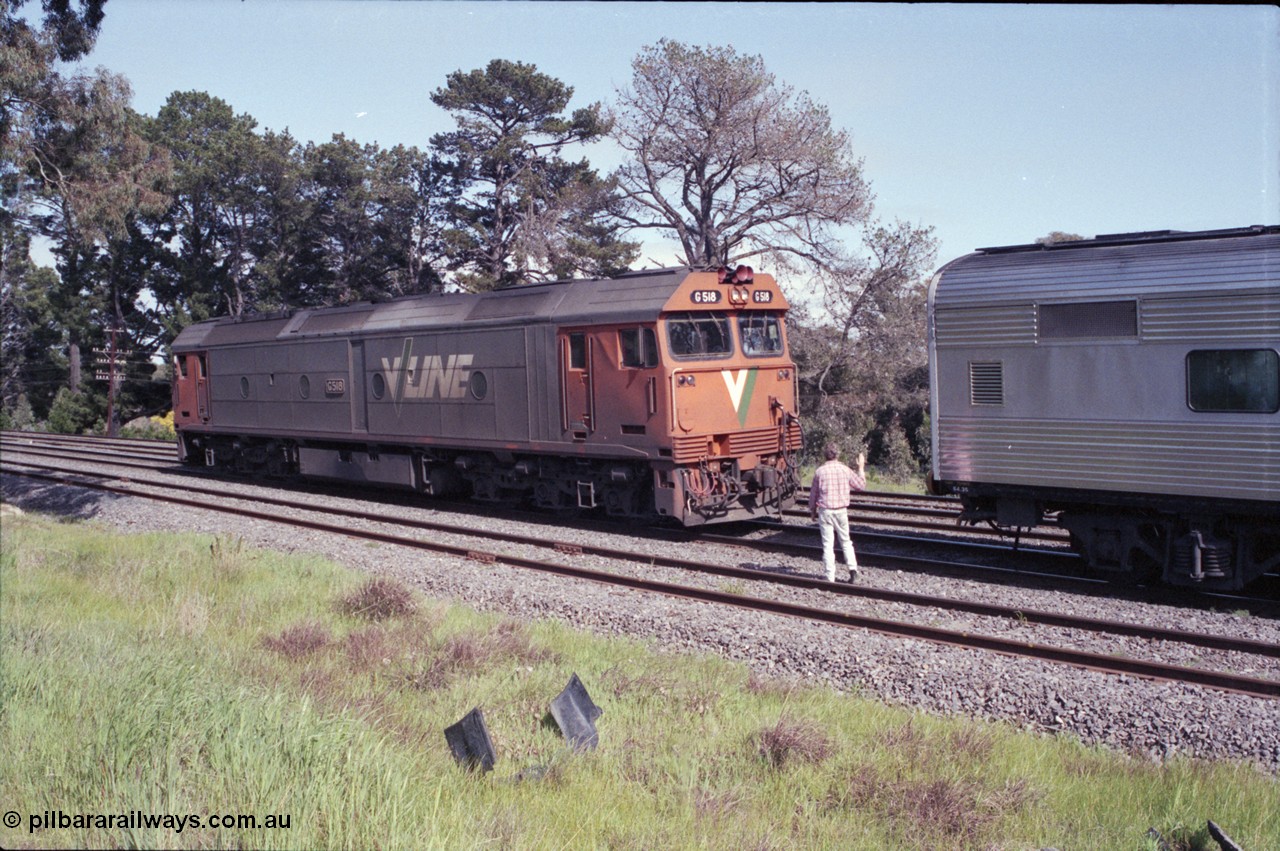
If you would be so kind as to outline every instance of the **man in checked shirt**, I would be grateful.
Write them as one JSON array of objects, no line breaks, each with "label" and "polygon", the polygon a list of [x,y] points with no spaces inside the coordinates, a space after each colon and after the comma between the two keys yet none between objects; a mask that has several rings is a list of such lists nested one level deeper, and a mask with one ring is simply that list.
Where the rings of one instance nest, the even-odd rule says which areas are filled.
[{"label": "man in checked shirt", "polygon": [[823,548],[823,559],[827,582],[834,582],[836,573],[834,538],[839,537],[845,559],[850,572],[848,582],[856,581],[858,569],[854,548],[849,533],[847,509],[852,491],[865,489],[865,452],[857,456],[857,472],[840,462],[838,446],[830,442],[824,449],[825,463],[818,467],[814,474],[810,487],[808,501],[811,518],[818,521]]}]

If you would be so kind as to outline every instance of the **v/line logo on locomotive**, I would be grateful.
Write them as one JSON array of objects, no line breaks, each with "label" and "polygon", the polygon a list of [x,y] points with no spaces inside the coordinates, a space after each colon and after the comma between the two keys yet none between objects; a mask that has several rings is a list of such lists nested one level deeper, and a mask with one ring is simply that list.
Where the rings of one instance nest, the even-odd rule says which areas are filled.
[{"label": "v/line logo on locomotive", "polygon": [[466,394],[471,372],[468,368],[474,360],[474,354],[460,354],[448,355],[446,360],[439,355],[418,356],[412,355],[413,337],[405,337],[402,355],[393,359],[383,357],[381,361],[384,379],[397,406],[407,399],[446,398],[452,399],[463,398]]}]

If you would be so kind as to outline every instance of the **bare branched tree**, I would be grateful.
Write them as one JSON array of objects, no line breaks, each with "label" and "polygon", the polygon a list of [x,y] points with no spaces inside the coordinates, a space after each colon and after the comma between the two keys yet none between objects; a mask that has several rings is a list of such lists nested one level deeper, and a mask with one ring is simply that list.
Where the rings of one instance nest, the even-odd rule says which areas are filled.
[{"label": "bare branched tree", "polygon": [[622,218],[632,230],[674,233],[682,246],[684,263],[695,266],[733,263],[768,255],[778,262],[788,259],[819,269],[840,264],[841,252],[835,229],[863,224],[871,213],[872,195],[846,133],[832,129],[828,109],[774,79],[759,56],[741,56],[731,47],[692,47],[665,39],[643,50],[634,61],[631,87],[618,92],[618,103],[612,114],[614,139],[634,157],[616,172],[626,205]]}]

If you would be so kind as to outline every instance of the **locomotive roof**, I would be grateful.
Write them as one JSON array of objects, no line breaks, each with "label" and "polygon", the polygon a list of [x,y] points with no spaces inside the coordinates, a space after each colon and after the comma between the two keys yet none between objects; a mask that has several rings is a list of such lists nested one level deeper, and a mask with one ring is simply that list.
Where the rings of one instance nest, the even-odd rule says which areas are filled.
[{"label": "locomotive roof", "polygon": [[313,336],[349,334],[358,331],[362,334],[495,324],[556,322],[562,324],[653,321],[693,270],[688,266],[626,273],[613,278],[572,280],[520,286],[478,294],[464,293],[405,296],[384,302],[363,302],[336,308],[318,308],[208,320],[186,327],[173,342],[175,349]]},{"label": "locomotive roof", "polygon": [[1190,295],[1225,291],[1273,291],[1280,287],[1280,226],[1255,226],[1244,228],[1194,232],[1165,231],[1101,235],[1093,239],[1056,243],[985,248],[948,263],[939,270],[930,291],[935,306],[961,306],[976,301],[1068,300],[1074,298],[1138,297],[1147,294],[1183,293]]}]

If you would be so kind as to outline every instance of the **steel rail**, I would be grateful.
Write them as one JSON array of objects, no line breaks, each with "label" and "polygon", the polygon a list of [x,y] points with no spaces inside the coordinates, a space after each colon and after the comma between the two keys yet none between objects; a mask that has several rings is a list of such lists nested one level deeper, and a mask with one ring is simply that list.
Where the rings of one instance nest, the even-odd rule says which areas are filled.
[{"label": "steel rail", "polygon": [[[855,503],[849,506],[849,519],[851,523],[898,527],[919,530],[949,531],[1003,538],[1017,537],[1021,540],[1036,540],[1063,543],[1069,541],[1066,532],[1055,533],[1032,531],[1024,532],[1015,536],[993,528],[973,526],[967,528],[959,526],[958,515],[954,513],[938,515],[949,517],[956,520],[956,524],[934,523],[926,521],[902,518],[880,517],[865,513],[869,511],[891,513],[899,513],[891,506],[877,506],[859,505]],[[792,509],[782,512],[788,516],[808,516],[806,511],[797,511]]]},{"label": "steel rail", "polygon": [[[1,432],[0,437],[13,442],[17,446],[25,446],[37,451],[42,449],[50,453],[60,447],[75,447],[77,451],[87,456],[113,459],[114,453],[104,448],[110,446],[123,452],[137,452],[139,457],[150,457],[155,459],[172,458],[176,464],[176,454],[173,446],[150,441],[105,438],[100,436],[53,436],[41,433]],[[869,516],[854,512],[891,513],[953,520],[957,516],[953,510],[902,506],[882,505],[861,501],[851,506],[850,521],[857,523],[896,527],[921,531],[952,531],[994,538],[1011,537],[997,530],[978,527],[953,529],[945,524]],[[1041,540],[1061,543],[1065,541],[1064,535],[1039,532],[1028,532],[1018,536],[1022,540]],[[790,509],[783,513],[790,516],[801,516],[806,512]]]},{"label": "steel rail", "polygon": [[[881,532],[858,530],[859,538],[871,538],[918,543],[934,543],[950,547],[975,548],[1007,551],[1008,547],[977,540],[926,540]],[[83,456],[99,458],[116,465],[138,469],[156,470],[161,469],[153,464],[142,463],[95,449],[77,447],[75,451]],[[16,451],[40,457],[61,459],[66,456],[57,452],[48,445],[18,444],[11,448]],[[1039,555],[1076,558],[1075,554],[1064,554],[1059,551],[1023,548],[1021,552],[1034,553]],[[774,523],[766,527],[803,534],[812,534],[814,530],[792,528]],[[961,530],[954,530],[960,532],[976,531],[980,534],[990,534],[983,530]],[[172,464],[179,464],[175,456]],[[703,536],[709,539],[714,536]]]},{"label": "steel rail", "polygon": [[[373,530],[359,529],[293,516],[286,517],[255,509],[221,505],[164,493],[153,493],[50,475],[9,469],[10,474],[129,496],[144,498],[368,540],[426,550],[491,563],[501,563],[601,583],[752,610],[784,615],[851,628],[862,628],[889,635],[910,637],[969,649],[982,649],[1009,655],[1062,663],[1106,673],[1131,675],[1165,681],[1184,682],[1258,697],[1280,698],[1280,681],[1114,656],[991,636],[886,620],[779,601],[599,571],[507,554],[476,551],[468,547],[428,541]],[[713,567],[709,572],[723,574],[741,569]]]},{"label": "steel rail", "polygon": [[142,447],[110,446],[105,443],[83,443],[72,440],[31,440],[25,437],[18,439],[5,436],[0,444],[14,451],[53,452],[60,449],[73,451],[88,456],[111,458],[150,458],[158,461],[167,459],[177,463],[177,453],[173,449],[166,450],[159,447]]},{"label": "steel rail", "polygon": [[176,441],[166,441],[137,438],[112,438],[102,435],[76,435],[45,432],[26,432],[10,430],[0,431],[0,440],[24,440],[63,445],[77,443],[115,446],[122,449],[154,449],[158,451],[166,451],[176,457]]},{"label": "steel rail", "polygon": [[[967,528],[959,527],[959,513],[955,506],[944,508],[926,508],[877,502],[860,499],[856,494],[849,506],[849,517],[851,522],[926,530],[948,530],[990,536],[1015,537],[1021,540],[1037,540],[1061,543],[1069,541],[1065,530],[1045,531],[1027,530],[1016,535],[993,528],[973,525]],[[897,514],[906,517],[932,518],[943,521],[953,520],[955,528],[945,523],[930,523],[924,520],[913,520],[898,518],[879,518],[876,514]],[[783,516],[808,517],[807,509],[783,509]],[[807,496],[798,500],[807,506]]]},{"label": "steel rail", "polygon": [[[1014,620],[1036,624],[1182,644],[1280,658],[1280,645],[1252,640],[1064,614],[1054,612],[906,592],[845,583],[831,583],[816,577],[705,563],[678,557],[647,554],[596,545],[562,542],[546,539],[532,540],[523,535],[492,530],[477,530],[435,521],[412,518],[386,518],[364,510],[331,506],[318,506],[301,501],[264,495],[247,496],[195,485],[184,485],[183,492],[226,498],[241,499],[291,509],[312,511],[373,522],[389,522],[422,530],[465,535],[516,544],[530,544],[569,553],[591,555],[754,581],[765,581],[786,586],[820,590],[841,595]],[[862,557],[865,565],[888,568],[938,567],[938,561],[907,556],[867,556]],[[810,556],[813,548],[794,545],[756,542],[744,543],[703,536],[704,540],[736,546]],[[55,467],[27,464],[35,469],[83,476],[82,472]],[[172,483],[131,479],[132,483],[169,489]]]}]

